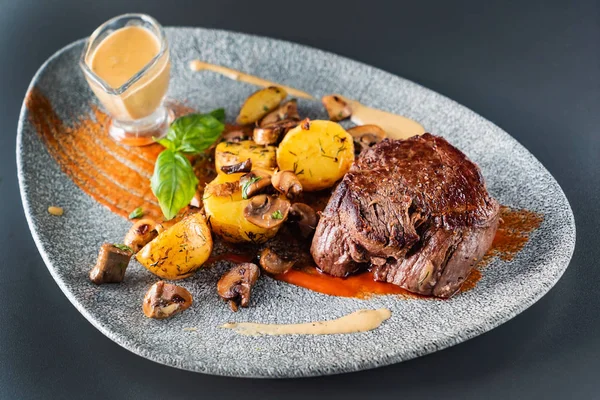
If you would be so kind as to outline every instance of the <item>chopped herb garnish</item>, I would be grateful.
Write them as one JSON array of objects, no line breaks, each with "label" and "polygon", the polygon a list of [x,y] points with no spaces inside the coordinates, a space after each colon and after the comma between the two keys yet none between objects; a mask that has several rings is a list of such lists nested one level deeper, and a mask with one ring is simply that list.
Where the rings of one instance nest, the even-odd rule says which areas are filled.
[{"label": "chopped herb garnish", "polygon": [[281,211],[280,210],[276,210],[276,211],[272,213],[271,217],[274,219],[278,220],[283,219],[283,215]]},{"label": "chopped herb garnish", "polygon": [[268,107],[265,105],[263,105],[263,109],[266,113],[267,112],[269,111],[269,107]]},{"label": "chopped herb garnish", "polygon": [[133,253],[133,250],[128,246],[124,244],[113,244],[113,246],[123,251],[129,251]]},{"label": "chopped herb garnish", "polygon": [[263,178],[259,177],[258,175],[247,180],[242,186],[242,198],[244,199],[248,199],[248,191],[251,185],[256,182]]},{"label": "chopped herb garnish", "polygon": [[129,215],[129,219],[136,219],[141,218],[144,214],[142,207],[137,207],[136,209],[132,211]]}]

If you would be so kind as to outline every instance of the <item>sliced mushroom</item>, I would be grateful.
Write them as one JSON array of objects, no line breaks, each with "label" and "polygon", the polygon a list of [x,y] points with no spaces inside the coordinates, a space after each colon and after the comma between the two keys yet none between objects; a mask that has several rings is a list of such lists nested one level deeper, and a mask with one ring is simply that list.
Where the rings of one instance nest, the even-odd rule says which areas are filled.
[{"label": "sliced mushroom", "polygon": [[335,121],[340,121],[350,117],[352,114],[352,110],[349,104],[345,101],[338,95],[328,95],[322,97],[322,103],[326,109],[330,120]]},{"label": "sliced mushroom", "polygon": [[268,172],[261,170],[254,170],[242,176],[240,179],[239,185],[241,186],[242,196],[245,199],[247,199],[258,194],[262,192],[266,189],[271,186],[271,176]]},{"label": "sliced mushroom", "polygon": [[288,200],[275,196],[263,195],[254,196],[244,210],[244,215],[247,220],[257,226],[264,228],[273,228],[283,223],[287,218],[290,206],[290,202]]},{"label": "sliced mushroom", "polygon": [[292,99],[281,104],[279,108],[271,112],[264,117],[258,126],[263,127],[266,125],[283,120],[289,119],[296,120],[300,120],[297,107],[297,103],[296,99]]},{"label": "sliced mushroom", "polygon": [[191,293],[184,288],[176,285],[165,283],[164,281],[160,281],[151,286],[145,296],[143,302],[143,312],[148,318],[161,319],[168,318],[189,308],[192,304],[193,299]]},{"label": "sliced mushroom", "polygon": [[306,204],[302,203],[295,203],[291,205],[289,213],[289,220],[296,223],[301,235],[305,238],[309,238],[313,236],[319,221],[319,217],[317,213],[313,208]]},{"label": "sliced mushroom", "polygon": [[96,284],[111,283],[120,283],[124,278],[125,272],[128,266],[130,260],[133,254],[130,248],[124,245],[117,245],[106,243],[101,246],[96,264],[90,272],[89,277],[92,282]]},{"label": "sliced mushroom", "polygon": [[157,236],[158,236],[157,228],[157,223],[151,219],[145,218],[134,223],[124,238],[124,244],[132,249],[133,253],[137,253],[143,247]]},{"label": "sliced mushroom", "polygon": [[260,256],[260,266],[267,272],[271,274],[281,274],[285,273],[293,267],[294,261],[285,260],[279,256],[279,255],[269,248],[262,249]]},{"label": "sliced mushroom", "polygon": [[303,188],[301,183],[296,175],[293,171],[286,170],[284,171],[280,171],[276,173],[272,176],[271,181],[273,187],[282,193],[285,194],[288,199],[292,200],[302,193]]},{"label": "sliced mushroom", "polygon": [[270,123],[260,127],[256,127],[253,132],[253,141],[261,145],[267,145],[274,144],[278,143],[281,138],[291,129],[295,127],[299,124],[299,120],[293,119],[288,119]]},{"label": "sliced mushroom", "polygon": [[249,158],[244,161],[237,164],[230,165],[221,167],[221,171],[227,174],[237,173],[242,172],[250,172],[252,168],[252,160]]},{"label": "sliced mushroom", "polygon": [[232,130],[234,131],[224,132],[222,136],[225,141],[230,142],[238,142],[249,139],[249,137],[248,133],[242,130]]},{"label": "sliced mushroom", "polygon": [[347,130],[348,133],[354,138],[354,142],[358,145],[357,148],[360,152],[380,142],[387,137],[386,132],[382,128],[377,125],[371,124],[367,125],[357,126]]},{"label": "sliced mushroom", "polygon": [[239,306],[248,307],[250,301],[251,289],[258,279],[260,275],[260,271],[257,265],[250,263],[244,263],[236,266],[222,276],[217,284],[217,291],[220,297],[229,302],[230,307],[233,311],[237,311]]}]

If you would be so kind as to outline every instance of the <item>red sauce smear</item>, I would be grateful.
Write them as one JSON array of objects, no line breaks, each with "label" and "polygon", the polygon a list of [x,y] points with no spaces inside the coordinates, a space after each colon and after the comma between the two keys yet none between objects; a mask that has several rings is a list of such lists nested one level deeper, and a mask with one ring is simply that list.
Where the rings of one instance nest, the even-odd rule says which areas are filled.
[{"label": "red sauce smear", "polygon": [[274,279],[312,290],[313,291],[334,296],[347,297],[352,297],[366,299],[374,295],[388,295],[393,294],[408,297],[417,297],[419,296],[393,284],[375,281],[371,272],[367,272],[350,276],[346,278],[340,278],[331,276],[321,272],[315,267],[305,267],[301,269],[293,269],[284,274],[276,275],[272,276]]},{"label": "red sauce smear", "polygon": [[[107,131],[111,117],[92,104],[90,114],[77,118],[73,124],[64,123],[53,108],[49,100],[36,88],[31,88],[26,97],[26,103],[29,113],[29,120],[45,144],[48,151],[62,169],[80,189],[113,212],[125,218],[137,207],[142,207],[146,216],[158,220],[162,220],[162,214],[157,201],[151,190],[149,181],[153,172],[155,160],[164,148],[159,143],[141,147],[135,147],[118,144],[110,138]],[[195,169],[203,174],[199,177],[202,185],[213,177],[214,163],[210,169],[206,167],[206,159],[199,159],[195,163]],[[180,102],[171,100],[167,104],[176,117],[196,111]],[[227,130],[236,129],[228,125]]]}]

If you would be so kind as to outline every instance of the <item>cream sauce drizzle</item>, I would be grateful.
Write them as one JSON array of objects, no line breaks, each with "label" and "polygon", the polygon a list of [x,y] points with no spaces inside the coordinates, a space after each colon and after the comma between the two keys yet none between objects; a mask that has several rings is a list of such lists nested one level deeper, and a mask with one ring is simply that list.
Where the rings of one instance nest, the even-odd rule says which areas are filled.
[{"label": "cream sauce drizzle", "polygon": [[320,321],[306,323],[292,324],[272,324],[250,323],[228,323],[221,326],[222,328],[231,329],[242,335],[250,336],[271,335],[312,335],[343,334],[364,332],[376,329],[385,321],[391,317],[391,310],[382,308],[374,310],[363,309],[334,320]]},{"label": "cream sauce drizzle", "polygon": [[[349,103],[352,109],[351,121],[358,125],[374,124],[379,126],[387,133],[389,138],[394,139],[405,139],[415,135],[423,134],[425,131],[424,127],[415,121],[405,117],[366,106],[357,101],[337,95]],[[278,86],[283,88],[292,96],[300,97],[308,99],[314,99],[314,97],[307,93],[291,87],[283,85],[232,69],[218,65],[212,64],[198,60],[192,60],[189,65],[191,70],[195,71],[208,70],[221,74],[233,80],[241,81],[262,87],[274,86]]]},{"label": "cream sauce drizzle", "polygon": [[232,69],[218,65],[208,63],[198,60],[192,60],[189,65],[191,70],[194,71],[209,70],[224,75],[230,79],[244,82],[262,87],[277,86],[286,90],[289,95],[309,99],[315,99],[310,94],[294,88],[283,85],[264,79]]},{"label": "cream sauce drizzle", "polygon": [[406,139],[413,136],[425,133],[424,127],[417,122],[406,117],[384,111],[366,106],[357,101],[337,95],[348,103],[352,110],[351,121],[357,125],[365,125],[372,124],[380,126],[386,132],[388,137],[392,139]]}]

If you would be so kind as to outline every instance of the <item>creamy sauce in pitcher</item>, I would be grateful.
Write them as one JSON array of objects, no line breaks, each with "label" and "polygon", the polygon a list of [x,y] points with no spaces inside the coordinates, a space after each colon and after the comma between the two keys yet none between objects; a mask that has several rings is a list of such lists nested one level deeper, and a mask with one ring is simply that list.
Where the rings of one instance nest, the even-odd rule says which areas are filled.
[{"label": "creamy sauce in pitcher", "polygon": [[[86,63],[95,74],[103,80],[113,89],[117,90],[137,74],[159,54],[161,47],[159,40],[151,31],[139,26],[128,26],[116,30],[103,39],[98,45],[86,58]],[[108,93],[93,82],[89,81],[91,88],[113,117],[123,121],[140,119],[150,115],[157,109],[164,97],[168,87],[170,68],[168,50],[154,65],[149,68],[141,78],[122,93],[117,95]]]}]

